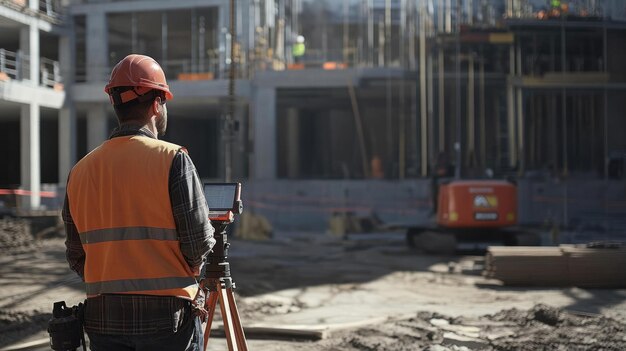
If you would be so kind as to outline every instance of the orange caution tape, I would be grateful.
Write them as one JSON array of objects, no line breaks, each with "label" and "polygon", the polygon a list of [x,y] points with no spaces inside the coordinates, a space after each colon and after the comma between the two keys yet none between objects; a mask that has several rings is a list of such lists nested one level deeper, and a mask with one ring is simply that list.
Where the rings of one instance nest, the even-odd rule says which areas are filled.
[{"label": "orange caution tape", "polygon": [[364,213],[376,212],[377,213],[390,213],[412,215],[416,215],[418,211],[418,208],[393,208],[379,207],[375,208],[371,206],[360,206],[356,205],[352,206],[312,206],[288,204],[284,205],[247,200],[245,202],[247,206],[258,209],[262,209],[285,212],[306,212],[329,213],[359,212]]},{"label": "orange caution tape", "polygon": [[[27,196],[31,196],[35,193],[33,192],[28,190],[18,189],[0,189],[0,195],[14,195]],[[56,198],[57,194],[56,192],[48,191],[40,191],[39,193],[40,197]]]}]

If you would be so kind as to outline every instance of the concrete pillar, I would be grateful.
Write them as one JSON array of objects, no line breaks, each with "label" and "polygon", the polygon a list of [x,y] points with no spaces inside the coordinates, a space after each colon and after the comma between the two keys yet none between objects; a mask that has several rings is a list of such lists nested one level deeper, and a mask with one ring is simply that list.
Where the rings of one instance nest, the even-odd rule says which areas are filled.
[{"label": "concrete pillar", "polygon": [[525,150],[524,137],[525,133],[524,128],[524,106],[523,93],[522,88],[517,88],[515,97],[516,101],[517,127],[516,125],[517,137],[516,135],[517,142],[517,146],[516,153],[517,151],[518,169],[521,176],[525,170]]},{"label": "concrete pillar", "polygon": [[106,14],[103,12],[89,12],[86,16],[86,41],[86,56],[87,82],[101,82],[106,80],[110,71],[108,63],[108,44],[107,31]]},{"label": "concrete pillar", "polygon": [[39,31],[36,25],[32,25],[27,27],[23,27],[20,31],[20,52],[24,55],[29,56],[28,64],[29,70],[27,71],[23,71],[24,77],[29,79],[34,86],[39,85],[40,58],[39,39]]},{"label": "concrete pillar", "polygon": [[[254,45],[254,30],[255,26],[253,20],[241,20],[236,24],[241,30],[241,34],[238,39],[242,51],[239,64],[240,68],[243,72],[247,72],[249,63],[244,52],[246,51],[251,52]],[[241,2],[241,1],[236,3],[240,6],[241,16],[238,18],[245,19],[250,19],[252,15],[251,11],[253,6],[252,2]]]},{"label": "concrete pillar", "polygon": [[40,107],[35,102],[21,107],[20,124],[21,180],[21,185],[23,189],[31,192],[30,196],[24,196],[21,204],[24,209],[37,209],[40,205],[40,115]]},{"label": "concrete pillar", "polygon": [[[29,196],[24,196],[20,206],[24,209],[37,209],[40,205],[40,125],[40,107],[36,101],[29,104],[21,106],[20,117],[20,138],[21,178],[20,180],[22,188],[31,192]],[[28,76],[31,85],[35,86],[39,86],[39,58],[40,54],[39,45],[39,31],[37,26],[33,25],[22,28],[20,32],[20,51],[25,55],[30,56]],[[32,8],[34,2],[32,0],[29,3]]]},{"label": "concrete pillar", "polygon": [[287,148],[286,152],[287,156],[287,175],[289,179],[299,178],[300,163],[299,130],[299,114],[297,108],[288,108],[286,113],[287,121],[286,135],[287,141]]},{"label": "concrete pillar", "polygon": [[514,45],[510,45],[509,52],[509,74],[507,78],[507,84],[506,88],[507,96],[507,124],[508,142],[509,162],[509,166],[513,168],[517,166],[517,153],[516,128],[515,130],[516,122],[516,111],[515,89],[513,86],[513,80],[515,76],[515,52]]},{"label": "concrete pillar", "polygon": [[425,3],[422,3],[419,8],[419,78],[420,88],[419,86],[420,100],[419,104],[420,108],[420,160],[421,162],[420,173],[422,177],[426,177],[428,175],[429,153],[429,140],[433,136],[429,134],[430,127],[428,124],[429,120],[428,116],[427,87],[427,79],[426,34],[426,26]]},{"label": "concrete pillar", "polygon": [[59,111],[58,133],[59,141],[58,149],[59,157],[58,162],[59,184],[64,185],[71,169],[76,162],[76,114],[73,104],[68,104]]},{"label": "concrete pillar", "polygon": [[272,87],[263,88],[257,87],[254,96],[253,118],[254,122],[254,158],[253,177],[257,179],[275,179],[277,172],[277,157],[276,153],[277,135],[276,104],[276,90]]},{"label": "concrete pillar", "polygon": [[220,6],[219,5],[218,22],[218,31],[219,39],[218,37],[219,49],[219,73],[218,78],[222,79],[228,76],[226,72],[227,68],[226,61],[230,53],[228,49],[230,44],[227,41],[229,30],[230,21],[229,12],[229,6],[225,4]]},{"label": "concrete pillar", "polygon": [[[65,99],[64,107],[59,111],[58,134],[58,152],[59,156],[58,161],[59,184],[64,185],[67,178],[72,167],[76,161],[76,118],[75,107],[72,99]],[[74,80],[74,58],[75,44],[73,33],[61,37],[59,43],[59,60],[61,68],[61,76],[65,91],[70,91],[72,83]]]},{"label": "concrete pillar", "polygon": [[87,143],[88,151],[92,150],[99,146],[101,143],[107,139],[109,133],[108,126],[108,122],[106,110],[104,105],[95,105],[91,108],[89,110],[87,114]]},{"label": "concrete pillar", "polygon": [[[524,126],[523,94],[521,87],[517,87],[515,93],[516,91],[516,104],[517,112],[516,110],[517,118],[517,146],[518,172],[522,175],[524,171],[525,165],[525,152],[524,135],[525,135]],[[521,48],[518,40],[516,47],[516,75],[521,78],[523,75],[522,69]]]}]

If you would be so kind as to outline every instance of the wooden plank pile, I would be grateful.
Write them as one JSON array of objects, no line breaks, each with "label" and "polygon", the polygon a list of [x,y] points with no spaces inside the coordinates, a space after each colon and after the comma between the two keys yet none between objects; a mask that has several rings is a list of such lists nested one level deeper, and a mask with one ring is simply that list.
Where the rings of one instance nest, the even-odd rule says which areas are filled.
[{"label": "wooden plank pile", "polygon": [[564,245],[557,247],[489,247],[486,255],[484,277],[501,280],[505,285],[522,286],[549,286],[553,287],[572,286],[591,288],[626,288],[626,247],[591,248],[584,246]]}]

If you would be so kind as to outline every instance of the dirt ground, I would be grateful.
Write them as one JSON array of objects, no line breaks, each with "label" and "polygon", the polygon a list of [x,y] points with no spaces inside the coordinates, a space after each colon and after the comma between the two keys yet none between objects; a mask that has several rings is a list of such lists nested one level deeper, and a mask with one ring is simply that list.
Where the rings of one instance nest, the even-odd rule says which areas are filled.
[{"label": "dirt ground", "polygon": [[[571,288],[511,288],[481,277],[482,256],[428,256],[415,253],[405,247],[402,233],[361,234],[342,239],[322,233],[278,233],[269,241],[250,241],[232,240],[230,260],[233,276],[237,284],[237,301],[244,327],[278,327],[323,331],[324,339],[310,340],[279,335],[248,335],[250,349],[274,351],[293,350],[373,350],[380,351],[403,350],[626,350],[626,290],[602,290]],[[74,305],[84,298],[82,283],[65,264],[63,237],[48,235],[47,239],[33,240],[25,222],[0,220],[0,349],[13,345],[48,338],[45,329],[54,301],[63,300]],[[209,350],[226,350],[225,339],[215,336],[209,341]],[[41,345],[30,350],[47,350]]]}]

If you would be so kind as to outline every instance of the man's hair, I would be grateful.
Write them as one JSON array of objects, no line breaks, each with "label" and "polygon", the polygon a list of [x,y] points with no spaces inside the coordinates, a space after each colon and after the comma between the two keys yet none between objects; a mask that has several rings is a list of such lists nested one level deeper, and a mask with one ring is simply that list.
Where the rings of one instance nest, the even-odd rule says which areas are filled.
[{"label": "man's hair", "polygon": [[[114,105],[115,112],[120,123],[131,121],[143,121],[146,117],[151,106],[156,97],[161,97],[162,101],[165,101],[165,95],[163,92],[156,90],[151,90],[151,91],[137,98],[122,104]],[[115,90],[120,93],[128,90],[132,90],[134,87],[116,87]]]},{"label": "man's hair", "polygon": [[136,99],[120,105],[114,105],[114,109],[118,119],[120,123],[131,121],[143,121],[146,117],[154,99],[142,102]]}]

